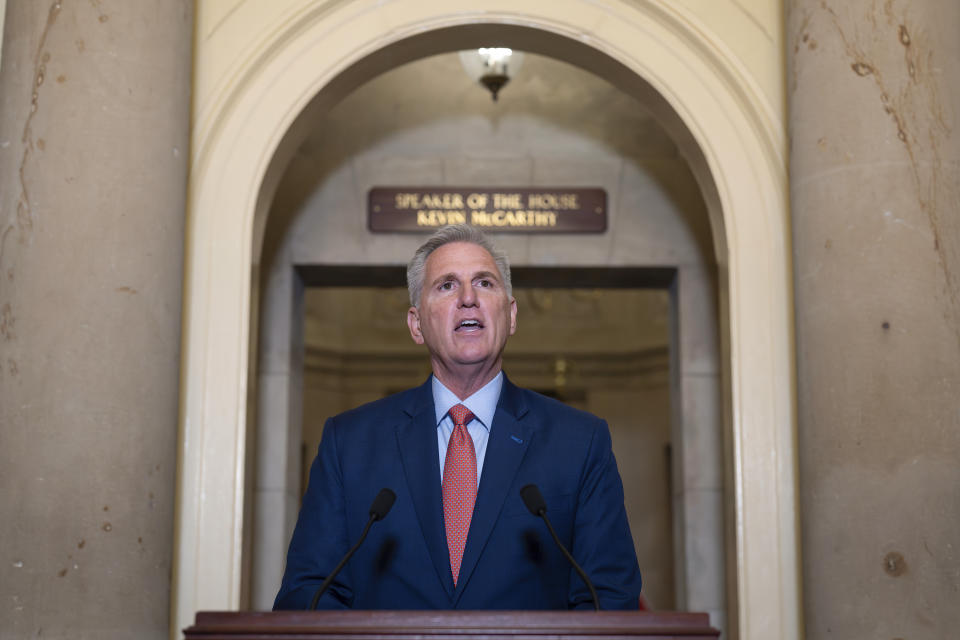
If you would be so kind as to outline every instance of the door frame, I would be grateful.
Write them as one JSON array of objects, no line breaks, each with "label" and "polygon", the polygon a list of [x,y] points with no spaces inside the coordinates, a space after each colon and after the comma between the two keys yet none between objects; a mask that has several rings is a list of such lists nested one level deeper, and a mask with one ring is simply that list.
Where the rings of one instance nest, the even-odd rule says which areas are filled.
[{"label": "door frame", "polygon": [[[783,114],[776,113],[743,63],[704,21],[667,1],[565,0],[548,3],[517,0],[489,0],[481,11],[468,0],[408,0],[319,2],[287,0],[266,17],[255,3],[241,3],[214,22],[198,19],[185,273],[174,573],[171,620],[172,638],[201,609],[235,609],[240,606],[250,385],[255,350],[259,257],[270,202],[287,160],[302,138],[297,117],[326,100],[334,102],[353,87],[401,60],[458,48],[470,29],[518,30],[524,48],[578,64],[641,96],[675,139],[701,186],[710,216],[719,268],[724,395],[734,509],[735,560],[731,567],[739,638],[801,638],[799,523],[797,501],[796,424],[791,257]],[[256,35],[243,56],[225,62],[221,53],[243,28]]]}]

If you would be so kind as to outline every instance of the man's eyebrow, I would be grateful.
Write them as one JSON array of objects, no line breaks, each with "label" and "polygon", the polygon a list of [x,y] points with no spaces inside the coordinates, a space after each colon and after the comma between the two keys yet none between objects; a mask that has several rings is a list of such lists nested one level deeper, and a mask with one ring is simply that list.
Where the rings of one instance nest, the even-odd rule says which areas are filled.
[{"label": "man's eyebrow", "polygon": [[433,286],[449,280],[455,280],[456,278],[455,273],[449,272],[439,276],[432,281],[431,285]]},{"label": "man's eyebrow", "polygon": [[489,271],[482,271],[475,274],[472,279],[484,278],[491,279],[495,280],[499,282],[499,277],[496,273]]},{"label": "man's eyebrow", "polygon": [[[491,279],[500,282],[499,276],[496,272],[486,270],[477,272],[471,277],[471,281],[478,279]],[[444,282],[457,279],[457,275],[453,272],[447,272],[449,273],[442,274],[436,278],[430,283],[432,287]]]}]

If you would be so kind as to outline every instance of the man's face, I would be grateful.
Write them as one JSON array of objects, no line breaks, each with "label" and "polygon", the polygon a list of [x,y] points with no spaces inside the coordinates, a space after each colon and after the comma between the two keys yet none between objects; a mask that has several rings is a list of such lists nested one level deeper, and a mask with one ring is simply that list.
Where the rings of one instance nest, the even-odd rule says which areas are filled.
[{"label": "man's face", "polygon": [[408,325],[414,342],[428,346],[435,372],[442,376],[467,375],[488,368],[498,370],[506,339],[516,331],[516,300],[509,296],[493,258],[484,248],[468,242],[454,242],[442,246],[431,253],[427,260],[419,308],[412,306],[408,312]]}]

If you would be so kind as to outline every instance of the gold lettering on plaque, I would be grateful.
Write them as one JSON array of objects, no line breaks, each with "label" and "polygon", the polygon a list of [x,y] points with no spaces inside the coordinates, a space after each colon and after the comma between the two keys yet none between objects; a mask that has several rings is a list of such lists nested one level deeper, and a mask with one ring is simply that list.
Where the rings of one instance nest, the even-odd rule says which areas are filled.
[{"label": "gold lettering on plaque", "polygon": [[417,211],[417,225],[431,227],[452,224],[465,224],[467,219],[464,211],[425,210],[424,210]]},{"label": "gold lettering on plaque", "polygon": [[538,209],[556,208],[558,205],[556,198],[551,194],[530,194],[528,197],[528,207]]},{"label": "gold lettering on plaque", "polygon": [[522,227],[526,226],[537,227],[556,227],[558,215],[556,211],[535,211],[529,210],[507,211],[501,209],[492,212],[480,211],[471,211],[470,223],[475,226],[488,227]]},{"label": "gold lettering on plaque", "polygon": [[522,206],[521,201],[521,195],[514,193],[509,194],[505,193],[495,193],[493,206],[498,209],[518,209]]},{"label": "gold lettering on plaque", "polygon": [[428,193],[424,194],[403,192],[395,194],[395,208],[399,210],[411,209],[456,210],[464,208],[464,200],[462,195],[458,193]]},{"label": "gold lettering on plaque", "polygon": [[554,210],[558,209],[567,210],[574,210],[579,208],[579,206],[577,194],[571,193],[540,193],[536,194],[529,194],[527,198],[527,207],[533,209],[545,209]]},{"label": "gold lettering on plaque", "polygon": [[485,210],[487,205],[488,199],[486,194],[480,193],[472,193],[467,196],[467,206],[471,209],[478,210]]},{"label": "gold lettering on plaque", "polygon": [[[480,227],[525,230],[559,227],[561,213],[580,210],[579,192],[550,191],[514,193],[489,191],[485,192],[445,192],[441,187],[435,191],[399,191],[392,194],[394,211],[416,213],[416,226],[424,228],[436,228],[444,225],[469,223]],[[381,211],[381,204],[371,204],[371,212]],[[603,208],[590,205],[590,209],[602,214]],[[564,228],[572,225],[565,220],[563,224]],[[390,205],[384,204],[382,208],[389,209]]]},{"label": "gold lettering on plaque", "polygon": [[414,208],[416,201],[416,194],[406,193],[397,193],[395,196],[395,207],[400,210],[405,209]]}]

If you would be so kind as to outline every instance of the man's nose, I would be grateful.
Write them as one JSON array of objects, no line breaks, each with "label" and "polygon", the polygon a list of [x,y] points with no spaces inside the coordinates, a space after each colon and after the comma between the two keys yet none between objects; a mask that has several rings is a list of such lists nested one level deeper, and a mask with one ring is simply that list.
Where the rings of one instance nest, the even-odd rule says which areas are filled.
[{"label": "man's nose", "polygon": [[460,288],[460,306],[475,306],[477,302],[477,295],[473,286],[468,286]]}]

